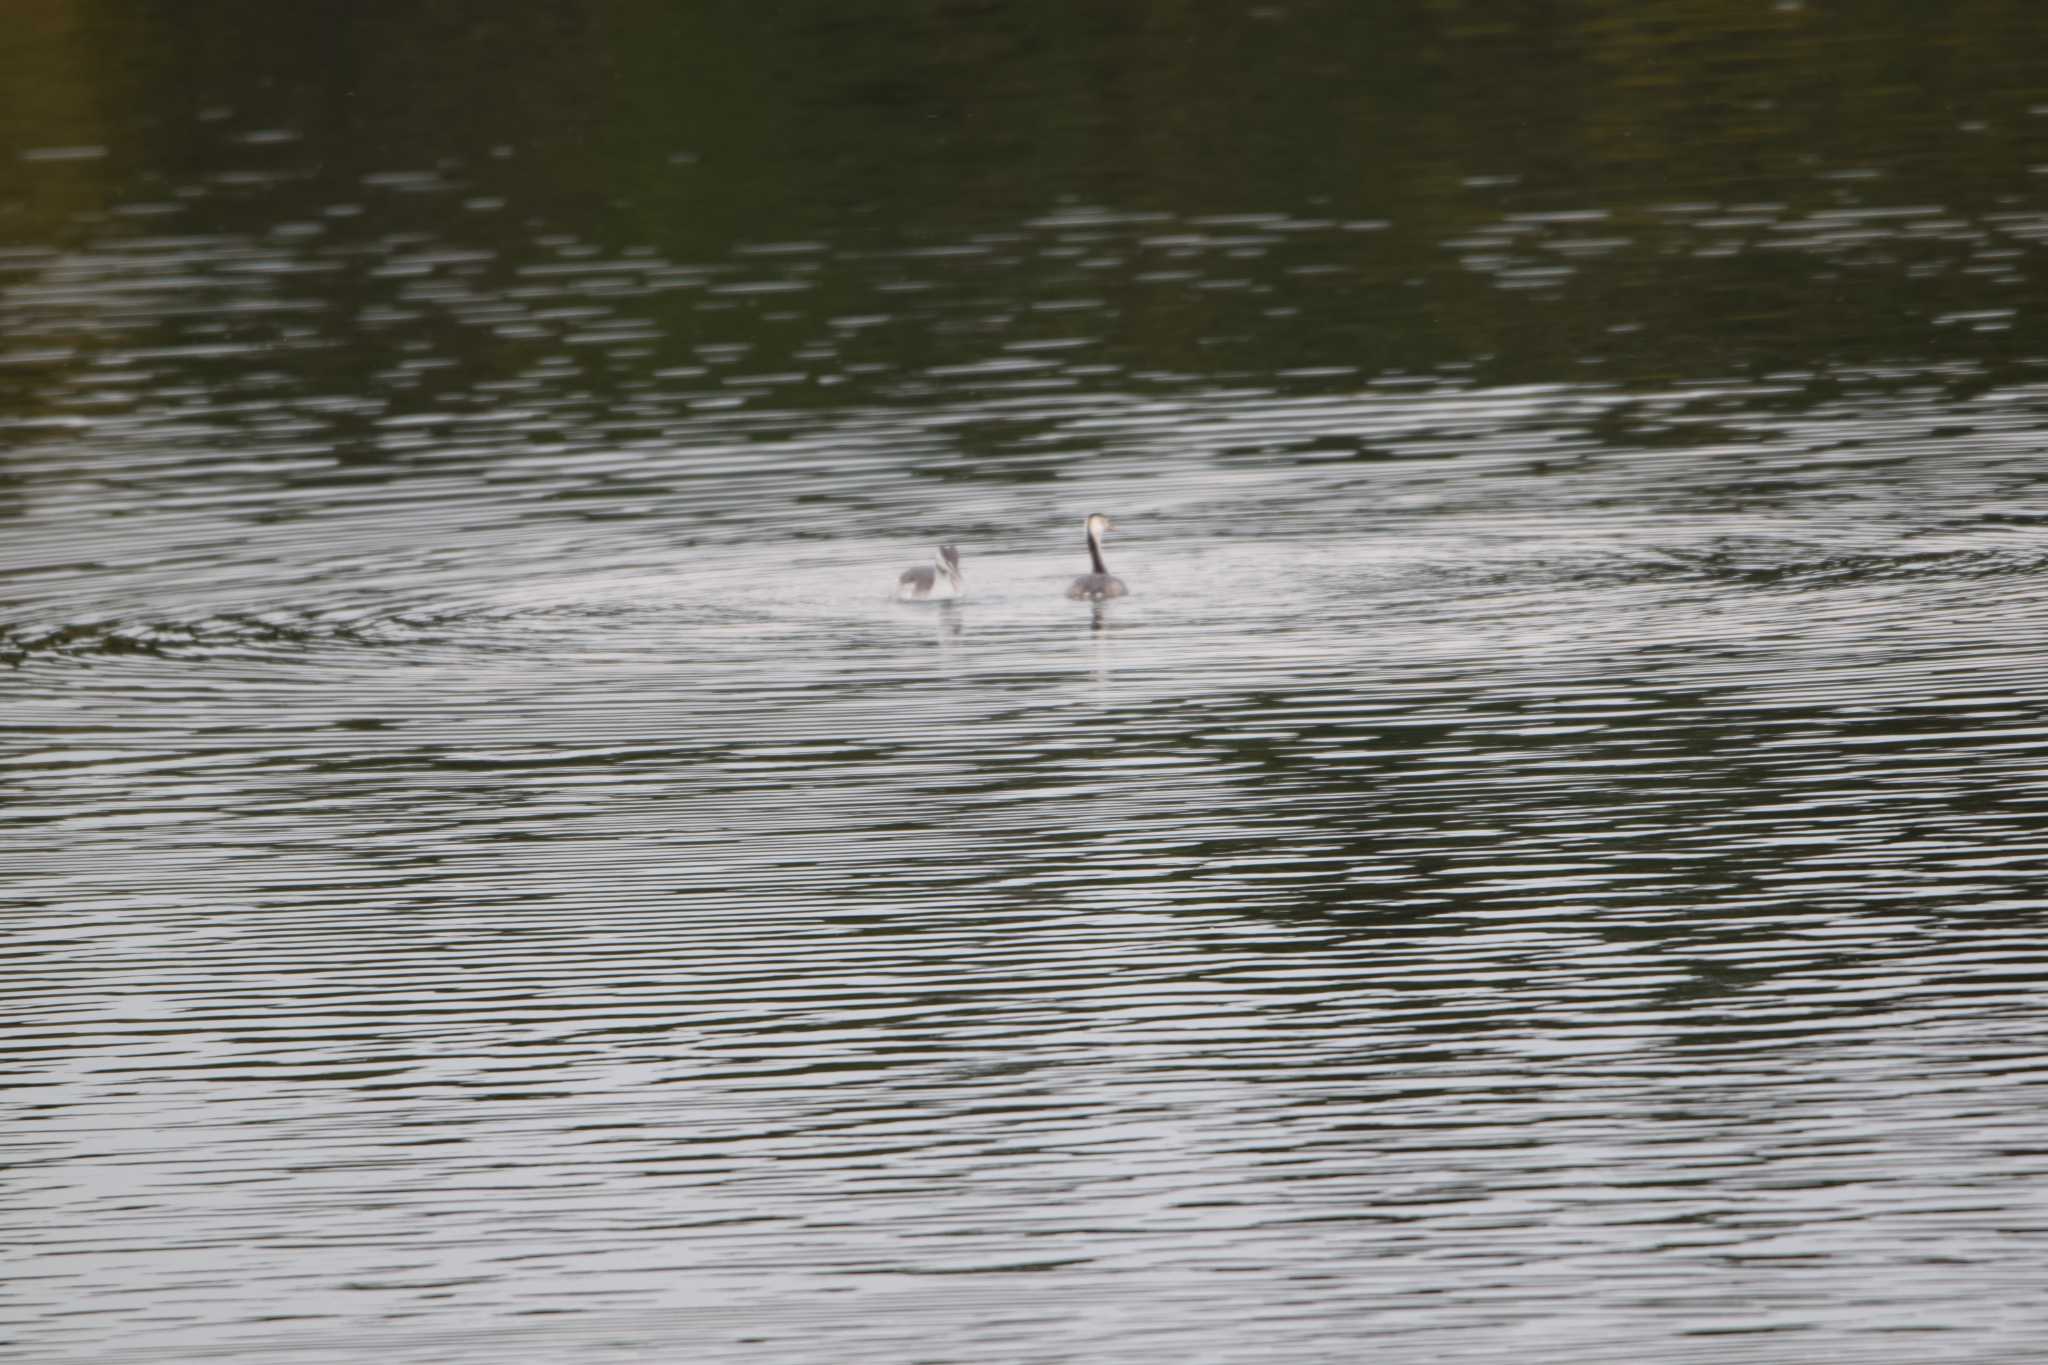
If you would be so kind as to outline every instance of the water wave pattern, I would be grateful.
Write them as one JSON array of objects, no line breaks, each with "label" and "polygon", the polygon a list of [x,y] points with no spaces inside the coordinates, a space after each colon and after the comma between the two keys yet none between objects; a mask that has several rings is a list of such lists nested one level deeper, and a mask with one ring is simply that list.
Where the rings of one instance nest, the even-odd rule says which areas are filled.
[{"label": "water wave pattern", "polygon": [[[226,176],[126,204],[78,241],[0,249],[0,824],[7,846],[2,1243],[14,1253],[0,1360],[1034,1360],[1392,1360],[2018,1359],[2048,1332],[2040,927],[2048,817],[2042,384],[2007,335],[2044,226],[2033,210],[1724,203],[1394,219],[1059,210],[985,234],[935,241],[756,241],[704,262],[544,231],[452,174],[394,171],[259,231],[276,180]],[[1695,353],[1689,302],[1786,309],[1870,283],[1912,326],[1851,354]],[[1117,516],[1110,561],[1134,595],[1096,608],[1064,600],[1090,510]],[[964,546],[969,596],[946,606],[890,602],[895,575],[944,539]],[[393,204],[440,197],[479,226],[421,230]],[[1670,259],[1708,286],[1660,304]]]},{"label": "water wave pattern", "polygon": [[[1006,394],[963,406],[854,406],[810,427],[765,407],[701,416],[687,434],[565,451],[530,434],[453,435],[298,502],[290,470],[220,440],[77,421],[28,448],[0,608],[10,956],[5,1225],[25,1360],[640,1359],[686,1345],[697,1359],[1033,1359],[1335,1358],[1369,1334],[1391,1359],[1799,1359],[1996,1358],[2039,1340],[2043,1251],[2039,921],[2048,793],[2037,389],[1958,397],[1936,379],[1780,409],[1786,386],[1362,386],[1352,393]],[[1095,506],[1124,523],[1110,554],[1136,595],[1094,610],[1060,597]],[[888,602],[893,573],[943,535],[965,544],[971,595],[944,607]],[[966,430],[1012,423],[993,467],[962,453]],[[1044,450],[1053,478],[1002,478]],[[580,490],[631,489],[594,517]]]}]

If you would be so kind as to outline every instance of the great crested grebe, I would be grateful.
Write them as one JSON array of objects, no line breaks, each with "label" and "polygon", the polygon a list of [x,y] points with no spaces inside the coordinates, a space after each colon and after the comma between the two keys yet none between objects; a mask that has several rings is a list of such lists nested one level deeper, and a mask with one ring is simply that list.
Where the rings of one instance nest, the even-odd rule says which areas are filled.
[{"label": "great crested grebe", "polygon": [[896,596],[897,600],[941,600],[957,597],[964,591],[958,548],[951,544],[937,547],[932,563],[905,570],[900,576]]},{"label": "great crested grebe", "polygon": [[1067,597],[1074,600],[1100,600],[1127,595],[1126,585],[1108,572],[1101,548],[1101,535],[1115,526],[1108,515],[1093,513],[1086,520],[1086,532],[1093,571],[1075,578],[1067,591]]}]

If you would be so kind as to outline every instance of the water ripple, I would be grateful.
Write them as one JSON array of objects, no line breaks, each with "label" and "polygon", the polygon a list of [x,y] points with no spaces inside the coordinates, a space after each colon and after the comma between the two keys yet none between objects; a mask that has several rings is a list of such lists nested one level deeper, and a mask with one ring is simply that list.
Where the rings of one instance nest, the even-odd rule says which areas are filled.
[{"label": "water ripple", "polygon": [[[579,237],[470,165],[350,170],[343,197],[257,229],[156,185],[88,233],[1,250],[0,822],[10,833],[1,1230],[16,1253],[24,1361],[673,1357],[797,1360],[1330,1358],[1668,1360],[2014,1358],[2040,1339],[2042,887],[2048,787],[2041,436],[2048,393],[2006,340],[2041,224],[2029,210],[1836,201],[1493,208],[1476,179],[1456,213],[1180,213],[1067,203],[974,233],[854,243],[789,224],[702,259]],[[1925,352],[1666,364],[1693,335],[1643,284],[1679,258],[1763,310],[1864,282],[1943,339]],[[302,184],[307,140],[264,121],[198,189],[260,198]],[[969,593],[943,605],[892,602],[895,575],[943,540],[963,546]],[[1090,607],[1063,598],[1098,508],[1131,597]],[[95,143],[50,140],[15,157],[39,176],[117,159]],[[1447,299],[1500,295],[1497,337],[1446,336]],[[1603,298],[1598,345],[1548,327]],[[1970,289],[1897,292],[1892,283],[1968,274]]]}]

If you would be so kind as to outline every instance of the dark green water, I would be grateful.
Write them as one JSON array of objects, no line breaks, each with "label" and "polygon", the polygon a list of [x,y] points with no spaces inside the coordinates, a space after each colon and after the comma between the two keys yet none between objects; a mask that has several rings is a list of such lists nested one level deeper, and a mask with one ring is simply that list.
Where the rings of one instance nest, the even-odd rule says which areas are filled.
[{"label": "dark green water", "polygon": [[[2029,1359],[2048,1335],[2048,1135],[2041,918],[2048,901],[2048,346],[2039,311],[2048,223],[2048,41],[2027,5],[1275,6],[25,5],[0,56],[0,1151],[0,1359],[30,1361],[1857,1361]],[[958,542],[969,591],[944,605],[891,602],[898,571]],[[1094,509],[1130,598],[1066,601]]]}]

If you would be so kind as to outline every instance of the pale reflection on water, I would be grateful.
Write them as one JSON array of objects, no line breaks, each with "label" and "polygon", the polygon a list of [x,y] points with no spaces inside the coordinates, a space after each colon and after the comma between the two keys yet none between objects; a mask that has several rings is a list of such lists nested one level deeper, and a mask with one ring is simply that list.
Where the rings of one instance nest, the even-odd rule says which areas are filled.
[{"label": "pale reflection on water", "polygon": [[[1542,167],[1636,165],[1648,152],[1517,131],[1512,91],[1459,108],[1490,156],[1432,143],[1347,189],[1318,155],[1353,99],[1423,132],[1442,104],[1366,93],[1287,46],[1321,100],[1300,160],[1100,156],[987,179],[989,122],[935,118],[927,84],[1021,70],[996,21],[788,21],[835,83],[798,120],[662,121],[697,85],[590,57],[643,13],[626,4],[555,34],[565,86],[520,78],[545,128],[517,138],[443,89],[410,114],[336,25],[349,100],[258,110],[157,107],[106,74],[103,107],[24,65],[0,127],[24,188],[0,194],[0,814],[7,993],[0,1241],[13,1253],[0,1360],[700,1360],[2018,1360],[2048,1333],[2041,914],[2048,829],[2042,386],[2019,302],[2048,219],[1984,157],[1897,183],[1824,164],[1678,194],[1686,163],[1600,191]],[[37,51],[176,52],[211,70],[151,8],[24,36]],[[891,601],[896,573],[944,540],[962,545],[969,595],[942,605]],[[1067,602],[1097,509],[1128,599]],[[1202,62],[1158,34],[1119,59],[1175,90]],[[592,70],[623,93],[603,123],[560,107]],[[529,15],[464,31],[518,71]],[[1169,104],[1221,137],[1242,96]],[[1415,47],[1423,71],[1491,39],[1453,33]],[[2008,120],[1984,144],[2022,164],[2033,126]],[[1270,11],[1241,42],[1297,42],[1289,12]],[[1246,203],[1218,206],[1184,181],[1199,169]],[[832,149],[734,157],[747,137]],[[1622,42],[1590,19],[1557,40]]]},{"label": "pale reflection on water", "polygon": [[[1740,1322],[1797,1356],[1886,1359],[1900,1330],[2014,1341],[1978,1310],[2023,1295],[2038,1266],[2038,952],[2044,598],[2030,528],[1984,514],[1980,489],[2027,479],[2034,394],[1997,394],[1975,435],[1942,451],[1942,498],[1904,460],[1859,485],[1852,517],[1790,434],[1718,466],[1591,449],[1554,419],[1590,394],[1470,395],[1580,462],[1572,480],[1484,460],[1262,467],[1237,463],[1155,410],[1096,439],[1188,453],[1090,486],[970,485],[966,600],[913,607],[887,600],[904,545],[952,533],[955,488],[899,474],[872,517],[916,532],[780,539],[744,484],[681,545],[667,520],[526,525],[521,493],[448,504],[433,484],[230,550],[193,556],[189,512],[160,504],[129,519],[124,564],[54,576],[44,607],[17,603],[11,699],[14,877],[15,1243],[34,1255],[38,1353],[67,1360],[146,1331],[154,1359],[646,1354],[911,1357],[939,1334],[977,1358],[1016,1350],[1168,1360],[1234,1341],[1301,1358],[1377,1331],[1418,1357],[1541,1322],[1542,1350],[1621,1358]],[[1061,596],[1083,553],[1072,507],[1117,506],[1130,598],[1092,607]],[[1318,421],[1394,440],[1402,405],[1322,402]],[[1872,439],[1920,420],[1911,397],[1825,418]],[[1258,435],[1266,404],[1241,395],[1171,410]],[[1716,512],[1734,485],[1779,486],[1767,509]],[[1466,398],[1451,388],[1419,399],[1452,423]],[[325,547],[346,543],[357,571],[327,576]]]}]

